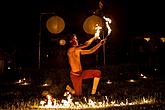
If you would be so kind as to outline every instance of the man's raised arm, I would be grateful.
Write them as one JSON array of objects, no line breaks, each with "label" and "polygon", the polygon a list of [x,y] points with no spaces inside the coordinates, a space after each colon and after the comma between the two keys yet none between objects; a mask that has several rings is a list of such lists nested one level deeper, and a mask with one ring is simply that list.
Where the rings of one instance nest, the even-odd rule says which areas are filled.
[{"label": "man's raised arm", "polygon": [[105,44],[106,40],[104,39],[102,40],[96,45],[95,46],[88,50],[81,50],[81,53],[82,55],[87,54],[91,54],[95,52],[100,46]]},{"label": "man's raised arm", "polygon": [[94,36],[94,37],[91,38],[84,43],[85,46],[89,46],[93,41],[97,39],[98,38]]}]

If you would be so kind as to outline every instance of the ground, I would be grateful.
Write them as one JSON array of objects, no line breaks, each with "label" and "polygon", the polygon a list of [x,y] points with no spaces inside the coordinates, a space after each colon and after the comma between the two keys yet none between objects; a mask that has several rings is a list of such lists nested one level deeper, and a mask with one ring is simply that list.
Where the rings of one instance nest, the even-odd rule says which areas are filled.
[{"label": "ground", "polygon": [[[101,97],[103,96],[107,96],[109,100],[115,100],[118,102],[127,100],[131,101],[135,100],[139,100],[143,98],[153,98],[155,99],[155,103],[150,105],[147,104],[130,106],[122,107],[119,108],[123,110],[134,109],[158,109],[163,110],[165,107],[165,80],[147,75],[138,73],[135,75],[129,75],[128,73],[126,77],[125,75],[127,74],[119,74],[114,75],[110,74],[114,77],[105,77],[105,73],[107,74],[108,70],[103,70],[103,68],[99,68],[102,70],[104,76],[100,81],[98,88],[97,95]],[[20,78],[19,83],[13,80],[9,82],[1,82],[0,95],[0,108],[4,109],[15,108],[30,108],[30,106],[40,104],[38,103],[42,100],[47,98],[41,94],[45,91],[51,93],[53,97],[58,98],[62,98],[65,91],[65,86],[68,82],[67,80],[57,81],[47,81],[47,82],[51,82],[49,86],[44,86],[42,85],[46,82],[41,81],[37,83],[32,79],[31,80],[24,78],[26,79],[21,79]],[[90,92],[90,87],[92,83],[92,79],[88,79],[90,80],[85,80],[83,83],[83,92],[84,96],[88,96]],[[117,109],[120,107],[113,107],[113,109]],[[29,84],[28,82],[25,84],[26,80],[29,80]],[[62,72],[66,71],[65,70],[61,70]],[[43,79],[48,79],[46,78],[40,78]],[[62,77],[57,77],[60,78]]]}]

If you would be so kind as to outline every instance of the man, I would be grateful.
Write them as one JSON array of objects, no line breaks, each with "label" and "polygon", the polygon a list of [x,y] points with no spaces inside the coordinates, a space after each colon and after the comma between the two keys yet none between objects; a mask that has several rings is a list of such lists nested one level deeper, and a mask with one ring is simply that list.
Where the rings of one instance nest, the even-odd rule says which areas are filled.
[{"label": "man", "polygon": [[73,89],[68,85],[67,84],[66,90],[67,90],[73,94],[73,95],[77,96],[81,96],[82,94],[82,80],[85,79],[90,78],[94,78],[93,83],[92,92],[91,90],[91,95],[95,95],[97,88],[101,75],[101,71],[96,69],[93,69],[83,70],[81,63],[80,56],[81,55],[91,54],[95,52],[99,47],[105,43],[105,40],[100,40],[100,42],[95,45],[95,46],[90,49],[84,49],[87,47],[95,40],[99,39],[99,35],[97,34],[95,34],[95,36],[91,38],[82,45],[79,45],[77,38],[75,34],[73,34],[73,36],[71,38],[70,43],[72,47],[71,46],[68,50],[67,56],[68,54],[69,63],[71,68],[70,71],[70,76],[74,89]]}]

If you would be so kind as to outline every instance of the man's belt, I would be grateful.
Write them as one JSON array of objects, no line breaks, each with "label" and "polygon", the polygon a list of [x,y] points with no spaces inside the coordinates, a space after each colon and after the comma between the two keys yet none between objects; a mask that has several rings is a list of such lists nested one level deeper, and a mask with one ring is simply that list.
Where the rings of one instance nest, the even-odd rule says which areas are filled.
[{"label": "man's belt", "polygon": [[74,75],[79,76],[82,74],[82,71],[75,72],[71,71],[69,72]]}]

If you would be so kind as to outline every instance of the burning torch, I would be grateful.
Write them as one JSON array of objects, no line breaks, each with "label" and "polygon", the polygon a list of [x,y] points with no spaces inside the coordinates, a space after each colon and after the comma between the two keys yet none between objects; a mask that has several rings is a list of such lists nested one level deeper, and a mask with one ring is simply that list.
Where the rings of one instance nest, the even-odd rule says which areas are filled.
[{"label": "burning torch", "polygon": [[100,39],[99,34],[100,34],[100,30],[103,28],[97,24],[96,23],[95,31],[96,29],[95,36],[94,34],[95,38]]},{"label": "burning torch", "polygon": [[[106,37],[103,39],[107,40],[107,38],[110,34],[112,30],[111,31],[110,25],[112,21],[111,20],[111,19],[104,16],[103,17],[104,21],[105,19],[106,28],[108,29],[108,33]],[[99,36],[100,32],[102,28],[102,27],[97,24],[96,23],[95,31],[96,29],[95,36],[97,39],[101,39]]]}]

